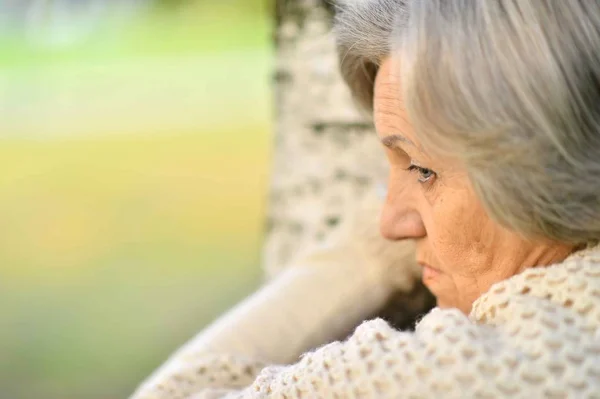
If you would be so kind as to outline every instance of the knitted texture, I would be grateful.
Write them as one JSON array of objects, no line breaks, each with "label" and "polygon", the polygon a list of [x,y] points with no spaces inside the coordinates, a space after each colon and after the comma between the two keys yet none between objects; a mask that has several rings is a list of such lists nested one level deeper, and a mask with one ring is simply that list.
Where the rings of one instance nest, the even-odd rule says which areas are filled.
[{"label": "knitted texture", "polygon": [[[203,392],[196,376],[198,365],[190,364],[160,383],[170,385],[169,389],[150,389],[137,398],[289,398],[496,398],[600,398],[600,250],[596,248],[572,256],[563,263],[543,268],[534,268],[496,284],[474,304],[471,314],[467,316],[454,309],[434,309],[419,322],[414,333],[397,331],[380,319],[363,323],[345,342],[334,342],[306,354],[295,364],[287,366],[270,366],[262,370],[251,385],[241,390],[235,390],[239,385],[239,370],[233,367],[234,363],[217,366],[220,386],[206,384],[207,389]],[[184,384],[177,385],[176,379],[190,379]],[[189,385],[199,388],[193,397]]]},{"label": "knitted texture", "polygon": [[219,392],[221,398],[227,390],[242,388],[253,382],[257,373],[266,365],[261,362],[240,356],[213,354],[207,353],[200,357],[182,357],[169,364],[169,368],[161,370],[170,377],[158,382],[144,397],[179,399],[194,397],[201,398],[212,397]]}]

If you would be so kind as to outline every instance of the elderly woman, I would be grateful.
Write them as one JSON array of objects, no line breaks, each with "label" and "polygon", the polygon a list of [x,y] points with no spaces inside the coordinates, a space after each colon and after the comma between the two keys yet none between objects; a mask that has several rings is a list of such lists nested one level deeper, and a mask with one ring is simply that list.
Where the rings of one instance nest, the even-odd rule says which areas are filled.
[{"label": "elderly woman", "polygon": [[[414,332],[397,331],[381,320],[366,321],[345,341],[331,343],[304,354],[296,364],[262,367],[261,360],[279,362],[282,358],[269,347],[285,352],[285,343],[263,324],[237,347],[230,328],[235,322],[221,320],[201,338],[211,350],[177,357],[137,392],[139,398],[231,397],[324,398],[465,398],[525,397],[572,398],[600,398],[600,249],[594,246],[600,237],[600,2],[596,0],[361,0],[340,7],[336,21],[343,73],[356,98],[373,112],[376,128],[390,166],[389,189],[379,225],[383,236],[396,244],[379,249],[407,251],[401,240],[412,240],[424,282],[436,297],[438,306],[421,319]],[[413,270],[405,260],[402,267],[389,268],[386,262],[374,263],[373,269],[388,269],[370,274],[353,270],[331,274],[340,280],[371,280],[363,295],[345,308],[349,312],[376,298],[378,287],[384,287],[392,269],[398,281],[409,280]],[[326,342],[325,336],[294,338],[295,318],[290,317],[285,339],[294,349]],[[365,261],[379,257],[374,248],[364,250],[353,235],[345,249],[349,266],[356,256]],[[310,294],[301,295],[290,282],[288,295],[311,303]],[[339,318],[332,314],[321,330],[339,329]],[[228,318],[241,320],[253,311],[242,306]],[[310,292],[328,291],[314,276]],[[253,316],[238,325],[261,324],[255,307]],[[268,292],[253,302],[270,302]],[[264,321],[282,319],[263,312]],[[271,311],[286,301],[267,307]]]}]

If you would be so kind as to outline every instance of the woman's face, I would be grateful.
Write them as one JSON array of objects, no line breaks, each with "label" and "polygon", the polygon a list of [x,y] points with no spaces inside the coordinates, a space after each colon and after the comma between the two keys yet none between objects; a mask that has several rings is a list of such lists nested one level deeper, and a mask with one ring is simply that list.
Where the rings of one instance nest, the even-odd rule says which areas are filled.
[{"label": "woman's face", "polygon": [[516,274],[529,267],[547,265],[561,261],[572,251],[571,247],[553,242],[531,241],[502,227],[488,216],[471,185],[466,171],[458,162],[429,155],[422,147],[412,128],[401,98],[401,84],[398,65],[387,58],[381,66],[375,84],[374,114],[377,133],[385,149],[390,167],[390,175],[386,202],[381,219],[381,231],[385,237],[392,240],[415,239],[417,243],[417,260],[423,268],[423,281],[436,297],[440,307],[456,307],[466,313],[470,311],[473,302],[493,284]]}]

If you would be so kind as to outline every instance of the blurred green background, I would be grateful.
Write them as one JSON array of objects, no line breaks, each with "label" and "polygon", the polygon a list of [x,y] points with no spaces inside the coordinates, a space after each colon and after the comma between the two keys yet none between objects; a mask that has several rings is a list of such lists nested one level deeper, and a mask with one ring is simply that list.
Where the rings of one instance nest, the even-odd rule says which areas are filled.
[{"label": "blurred green background", "polygon": [[260,281],[259,258],[267,186],[270,146],[271,5],[261,0],[133,1],[0,0],[0,277],[0,398],[125,398],[167,355],[228,307],[250,292]]}]

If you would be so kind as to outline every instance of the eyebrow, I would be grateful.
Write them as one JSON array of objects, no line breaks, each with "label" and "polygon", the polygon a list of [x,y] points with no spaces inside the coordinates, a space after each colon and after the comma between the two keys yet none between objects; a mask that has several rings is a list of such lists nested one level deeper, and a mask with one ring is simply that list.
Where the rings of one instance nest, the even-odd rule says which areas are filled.
[{"label": "eyebrow", "polygon": [[409,139],[401,135],[397,134],[392,134],[381,138],[381,141],[383,145],[389,148],[393,148],[398,141],[412,145],[416,147],[416,145]]}]

